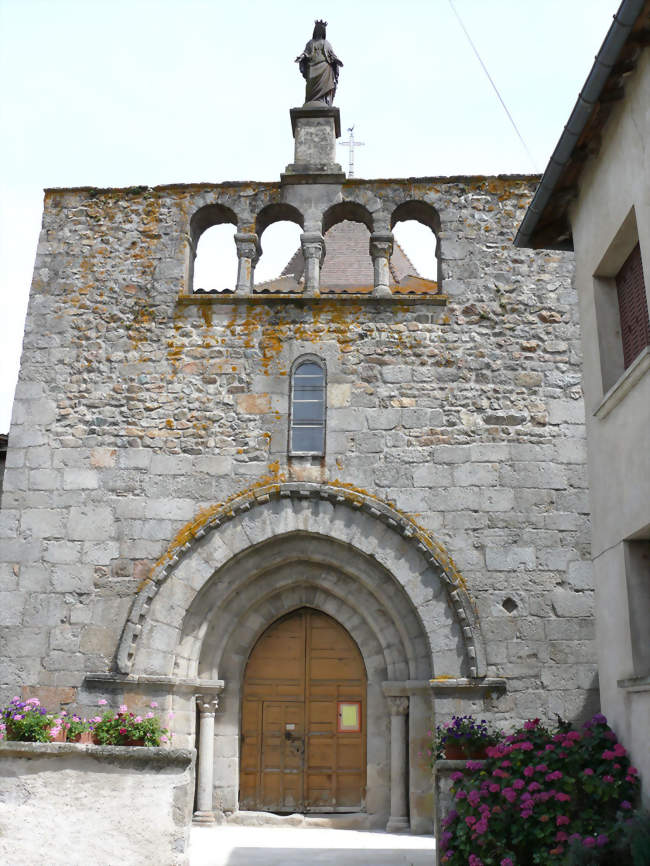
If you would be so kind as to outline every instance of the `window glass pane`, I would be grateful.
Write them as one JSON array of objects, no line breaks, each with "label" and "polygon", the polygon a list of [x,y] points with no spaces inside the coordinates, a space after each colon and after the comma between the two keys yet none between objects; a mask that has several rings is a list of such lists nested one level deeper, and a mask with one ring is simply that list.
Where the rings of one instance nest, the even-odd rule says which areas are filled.
[{"label": "window glass pane", "polygon": [[292,428],[292,452],[299,452],[322,453],[324,441],[324,430],[322,426],[314,427],[298,426]]},{"label": "window glass pane", "polygon": [[303,386],[294,388],[294,401],[305,400],[322,400],[324,392],[322,386],[311,388]]},{"label": "window glass pane", "polygon": [[321,401],[304,401],[300,402],[294,402],[293,409],[293,423],[310,421],[320,425],[323,418],[323,406]]},{"label": "window glass pane", "polygon": [[316,376],[322,380],[323,376],[323,371],[320,365],[313,362],[304,362],[297,367],[294,372],[294,378],[305,376]]}]

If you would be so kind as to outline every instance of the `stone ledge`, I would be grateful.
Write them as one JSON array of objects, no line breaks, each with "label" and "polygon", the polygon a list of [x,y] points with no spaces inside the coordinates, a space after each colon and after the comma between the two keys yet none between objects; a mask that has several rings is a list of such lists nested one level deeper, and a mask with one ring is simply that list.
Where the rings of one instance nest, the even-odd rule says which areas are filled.
[{"label": "stone ledge", "polygon": [[409,306],[420,305],[447,306],[448,296],[443,294],[427,295],[406,295],[394,294],[386,297],[363,293],[328,293],[311,296],[302,294],[268,293],[255,293],[244,295],[229,293],[216,293],[214,294],[203,294],[181,295],[177,302],[179,306],[200,305],[233,305],[256,304],[295,304],[301,307],[310,306],[318,306],[332,303],[377,306],[405,305]]},{"label": "stone ledge", "polygon": [[0,746],[0,759],[11,757],[20,757],[29,759],[40,758],[60,758],[68,756],[87,757],[99,760],[109,764],[119,763],[136,764],[155,764],[162,768],[167,767],[190,767],[194,764],[196,753],[195,749],[169,749],[157,747],[106,746],[71,743],[39,743],[15,741],[1,741]]},{"label": "stone ledge", "polygon": [[625,397],[643,377],[650,368],[650,347],[646,347],[637,357],[616,382],[607,392],[593,413],[593,415],[601,420],[605,418]]},{"label": "stone ledge", "polygon": [[220,694],[223,690],[225,685],[224,680],[208,680],[181,678],[170,676],[138,675],[130,675],[110,672],[87,674],[84,680],[84,686],[97,688],[135,686],[143,690],[151,689],[157,691],[161,685],[167,687],[170,693]]},{"label": "stone ledge", "polygon": [[618,680],[617,683],[618,688],[624,691],[631,692],[643,692],[650,691],[650,674],[632,677]]},{"label": "stone ledge", "polygon": [[507,691],[507,683],[505,678],[499,677],[467,678],[458,678],[446,677],[444,678],[433,678],[428,682],[434,694],[444,694],[448,692],[458,690],[482,693],[490,691]]}]

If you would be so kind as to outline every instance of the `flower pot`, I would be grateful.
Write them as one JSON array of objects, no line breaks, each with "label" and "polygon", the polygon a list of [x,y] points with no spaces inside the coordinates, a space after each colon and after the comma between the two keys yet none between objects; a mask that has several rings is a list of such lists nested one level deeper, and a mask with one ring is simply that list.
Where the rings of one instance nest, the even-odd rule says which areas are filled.
[{"label": "flower pot", "polygon": [[454,742],[445,744],[444,749],[444,755],[446,760],[462,760],[467,758],[467,753],[463,744]]},{"label": "flower pot", "polygon": [[73,737],[72,742],[83,744],[90,744],[94,743],[94,735],[92,731],[82,731],[77,734]]},{"label": "flower pot", "polygon": [[52,742],[66,742],[67,738],[67,729],[62,727],[55,733],[50,735]]},{"label": "flower pot", "polygon": [[487,756],[487,746],[478,745],[474,745],[467,749],[470,759],[477,760],[484,760]]},{"label": "flower pot", "polygon": [[122,745],[126,746],[137,747],[144,746],[146,741],[142,738],[140,739],[125,739]]}]

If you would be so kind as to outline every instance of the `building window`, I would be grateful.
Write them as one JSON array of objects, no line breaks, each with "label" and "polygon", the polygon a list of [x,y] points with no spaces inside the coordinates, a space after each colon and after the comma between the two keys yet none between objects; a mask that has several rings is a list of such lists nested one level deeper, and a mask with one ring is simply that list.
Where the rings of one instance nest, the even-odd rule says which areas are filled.
[{"label": "building window", "polygon": [[291,398],[289,444],[289,453],[295,455],[323,455],[325,447],[325,367],[319,359],[298,359],[293,369],[291,379]]},{"label": "building window", "polygon": [[623,365],[626,370],[646,346],[650,345],[650,326],[640,247],[638,242],[616,275],[616,281],[623,353]]}]

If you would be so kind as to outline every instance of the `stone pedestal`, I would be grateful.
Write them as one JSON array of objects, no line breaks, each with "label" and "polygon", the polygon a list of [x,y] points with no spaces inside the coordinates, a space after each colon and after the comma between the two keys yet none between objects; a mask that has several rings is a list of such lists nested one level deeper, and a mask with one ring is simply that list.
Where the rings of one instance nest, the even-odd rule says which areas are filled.
[{"label": "stone pedestal", "polygon": [[197,809],[194,814],[193,819],[194,823],[214,823],[213,800],[214,735],[215,725],[215,715],[218,705],[218,698],[199,696],[197,700],[200,715],[199,740],[199,750],[197,772]]},{"label": "stone pedestal", "polygon": [[373,294],[377,296],[391,296],[389,280],[390,273],[389,266],[390,258],[393,251],[393,244],[394,240],[392,232],[375,232],[370,235],[369,251],[373,262],[374,276],[374,287]]},{"label": "stone pedestal", "polygon": [[290,112],[295,145],[294,150],[294,162],[286,167],[284,178],[287,183],[291,176],[304,177],[308,181],[329,182],[327,181],[340,182],[345,179],[341,165],[336,162],[336,140],[340,135],[340,116],[338,108],[328,107],[307,107],[293,108]]},{"label": "stone pedestal", "polygon": [[390,817],[386,827],[387,832],[397,833],[409,831],[408,807],[407,798],[407,750],[406,721],[409,705],[409,697],[387,697],[391,716],[390,763]]}]

